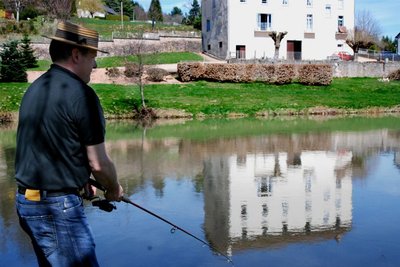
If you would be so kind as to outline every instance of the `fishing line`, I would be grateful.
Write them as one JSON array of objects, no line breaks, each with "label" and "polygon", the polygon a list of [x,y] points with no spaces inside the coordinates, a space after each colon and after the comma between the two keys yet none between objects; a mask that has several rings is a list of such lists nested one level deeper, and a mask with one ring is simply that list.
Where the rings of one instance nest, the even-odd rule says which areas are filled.
[{"label": "fishing line", "polygon": [[[230,263],[234,266],[232,259],[228,256],[220,251],[210,244],[198,237],[189,232],[175,224],[166,219],[147,209],[131,201],[126,195],[122,196],[121,201],[132,205],[151,215],[168,224],[172,226],[171,230],[169,231],[174,234],[176,230],[179,230],[197,240],[216,252],[217,252],[217,255],[223,256]],[[92,179],[89,179],[89,184],[103,191],[105,191],[105,189],[101,184],[96,181]]]}]

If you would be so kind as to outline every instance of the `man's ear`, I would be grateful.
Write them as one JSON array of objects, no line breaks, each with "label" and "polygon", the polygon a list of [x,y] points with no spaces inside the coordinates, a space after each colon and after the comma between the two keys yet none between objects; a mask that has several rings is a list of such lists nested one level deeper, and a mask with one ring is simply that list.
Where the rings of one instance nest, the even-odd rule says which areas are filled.
[{"label": "man's ear", "polygon": [[73,63],[77,64],[79,61],[81,54],[80,56],[80,52],[79,49],[75,48],[73,48],[71,52],[71,58]]}]

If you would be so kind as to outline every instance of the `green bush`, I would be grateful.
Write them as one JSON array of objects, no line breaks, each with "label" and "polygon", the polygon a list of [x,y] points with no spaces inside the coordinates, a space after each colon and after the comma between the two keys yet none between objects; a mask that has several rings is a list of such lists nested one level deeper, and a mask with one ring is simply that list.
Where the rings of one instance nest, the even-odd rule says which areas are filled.
[{"label": "green bush", "polygon": [[6,35],[9,34],[15,34],[15,33],[19,34],[23,33],[24,34],[37,34],[38,32],[34,25],[34,21],[32,20],[26,21],[22,21],[18,23],[16,21],[10,20],[0,21],[0,34]]},{"label": "green bush", "polygon": [[127,62],[125,65],[124,75],[129,78],[135,77],[139,77],[141,74],[141,69],[139,64],[132,62]]},{"label": "green bush", "polygon": [[41,14],[39,10],[34,7],[36,6],[29,5],[22,10],[20,14],[20,19],[22,20],[33,19],[40,15]]},{"label": "green bush", "polygon": [[[108,20],[116,21],[120,21],[121,20],[121,16],[119,15],[112,15],[108,14],[110,15],[106,15],[105,19]],[[125,15],[123,15],[123,21],[128,21],[130,20],[129,16]]]},{"label": "green bush", "polygon": [[120,70],[116,67],[112,67],[110,68],[106,68],[106,75],[111,78],[116,78],[120,76],[121,75]]},{"label": "green bush", "polygon": [[147,75],[147,79],[150,81],[157,82],[163,81],[165,76],[167,76],[169,73],[165,70],[161,68],[151,68],[146,71]]}]

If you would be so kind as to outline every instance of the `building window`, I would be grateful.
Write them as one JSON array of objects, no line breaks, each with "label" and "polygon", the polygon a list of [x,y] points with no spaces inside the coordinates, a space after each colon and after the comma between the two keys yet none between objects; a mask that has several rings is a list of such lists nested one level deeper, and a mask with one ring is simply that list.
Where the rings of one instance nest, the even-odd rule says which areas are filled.
[{"label": "building window", "polygon": [[240,0],[241,3],[245,3],[247,1],[245,0]]},{"label": "building window", "polygon": [[282,4],[284,5],[288,5],[288,0],[282,0]]},{"label": "building window", "polygon": [[344,9],[344,0],[338,0],[338,8],[340,9]]},{"label": "building window", "polygon": [[311,14],[307,14],[306,24],[306,28],[308,32],[312,32],[313,30],[313,15]]},{"label": "building window", "polygon": [[344,26],[344,16],[338,16],[338,27]]},{"label": "building window", "polygon": [[210,20],[207,19],[206,24],[206,29],[208,33],[211,29],[211,24]]},{"label": "building window", "polygon": [[267,0],[262,0],[261,3],[263,4],[267,4]]},{"label": "building window", "polygon": [[271,30],[272,26],[272,15],[270,14],[258,14],[258,26],[259,30],[264,31]]},{"label": "building window", "polygon": [[325,14],[328,16],[332,15],[331,14],[332,8],[330,4],[326,4],[325,7]]},{"label": "building window", "polygon": [[208,44],[207,49],[210,50],[211,50],[211,46],[212,45]]},{"label": "building window", "polygon": [[223,42],[219,42],[219,48],[222,48],[223,46]]},{"label": "building window", "polygon": [[306,0],[306,3],[307,7],[311,7],[312,5],[312,0]]}]

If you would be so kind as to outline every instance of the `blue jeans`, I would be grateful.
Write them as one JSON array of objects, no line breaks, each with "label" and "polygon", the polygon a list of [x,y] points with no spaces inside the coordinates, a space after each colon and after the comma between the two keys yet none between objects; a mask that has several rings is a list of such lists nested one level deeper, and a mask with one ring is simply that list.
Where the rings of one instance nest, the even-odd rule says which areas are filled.
[{"label": "blue jeans", "polygon": [[39,201],[32,201],[26,200],[24,195],[17,193],[16,198],[16,206],[20,224],[23,229],[30,237],[38,260],[39,266],[67,267],[78,266],[99,266],[96,257],[94,239],[85,214],[83,208],[82,197],[71,194],[63,196],[52,197],[48,197]]}]

